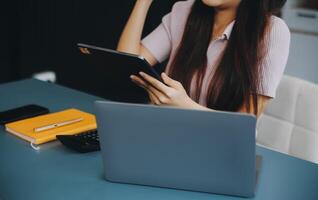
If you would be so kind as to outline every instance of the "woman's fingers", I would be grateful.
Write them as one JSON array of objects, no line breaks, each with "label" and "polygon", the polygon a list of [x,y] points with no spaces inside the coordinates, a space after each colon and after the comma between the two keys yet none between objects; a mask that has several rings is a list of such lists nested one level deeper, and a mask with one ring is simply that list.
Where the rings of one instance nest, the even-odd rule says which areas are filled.
[{"label": "woman's fingers", "polygon": [[132,81],[138,85],[139,86],[143,88],[148,91],[149,96],[153,102],[157,105],[159,105],[165,102],[167,102],[167,97],[161,92],[146,82],[140,78],[136,76],[132,75],[131,77]]},{"label": "woman's fingers", "polygon": [[151,103],[156,105],[160,105],[160,102],[158,98],[150,91],[148,91],[149,97],[151,101]]},{"label": "woman's fingers", "polygon": [[148,82],[154,87],[158,90],[162,92],[162,93],[167,95],[167,97],[169,93],[171,88],[167,87],[166,85],[154,78],[145,73],[141,72],[139,74]]},{"label": "woman's fingers", "polygon": [[173,88],[177,89],[183,86],[182,85],[180,82],[179,82],[169,77],[166,73],[162,73],[161,76],[164,82],[164,83]]},{"label": "woman's fingers", "polygon": [[130,77],[132,81],[141,87],[147,90],[148,84],[149,83],[147,83],[143,80],[137,76],[133,75],[130,76]]},{"label": "woman's fingers", "polygon": [[137,76],[132,75],[131,78],[133,82],[134,82],[141,87],[147,90],[147,91],[151,91],[153,94],[157,96],[158,95],[164,95],[159,91],[157,90],[151,85]]},{"label": "woman's fingers", "polygon": [[[159,90],[149,83],[148,83],[140,78],[136,76],[132,75],[131,78],[133,82],[134,82],[141,87],[142,87],[148,91],[148,93],[151,93],[157,101],[155,102],[157,105],[162,104],[166,104],[170,102],[169,97],[161,91]],[[158,101],[160,102],[157,102]]]}]

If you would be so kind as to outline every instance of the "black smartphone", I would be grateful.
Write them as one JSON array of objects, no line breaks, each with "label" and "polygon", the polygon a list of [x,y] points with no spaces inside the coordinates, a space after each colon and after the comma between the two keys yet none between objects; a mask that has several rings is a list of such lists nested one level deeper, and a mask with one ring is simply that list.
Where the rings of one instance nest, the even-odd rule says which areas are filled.
[{"label": "black smartphone", "polygon": [[29,118],[35,117],[41,115],[47,114],[50,112],[49,109],[38,105],[30,104],[32,105],[27,105],[15,108],[1,112],[0,113],[0,125],[2,125],[13,122]]}]

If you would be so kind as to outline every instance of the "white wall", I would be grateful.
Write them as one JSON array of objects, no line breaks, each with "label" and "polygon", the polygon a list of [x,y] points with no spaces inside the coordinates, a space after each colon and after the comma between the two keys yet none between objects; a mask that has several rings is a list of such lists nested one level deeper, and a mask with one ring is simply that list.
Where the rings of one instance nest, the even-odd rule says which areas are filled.
[{"label": "white wall", "polygon": [[283,13],[284,19],[291,28],[292,33],[290,54],[286,70],[286,74],[298,77],[318,84],[318,33],[317,29],[318,20],[318,11],[313,13],[317,16],[316,19],[297,18],[297,14],[290,12],[289,11],[298,7],[300,0],[288,0]]},{"label": "white wall", "polygon": [[291,45],[290,54],[286,70],[286,74],[298,77],[318,84],[318,36],[304,34],[296,33],[292,33]]}]

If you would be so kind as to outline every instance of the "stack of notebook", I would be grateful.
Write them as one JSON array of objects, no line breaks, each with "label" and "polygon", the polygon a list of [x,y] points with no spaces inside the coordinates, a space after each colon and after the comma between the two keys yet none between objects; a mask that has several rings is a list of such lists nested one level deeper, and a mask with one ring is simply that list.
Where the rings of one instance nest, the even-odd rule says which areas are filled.
[{"label": "stack of notebook", "polygon": [[6,129],[9,133],[13,134],[33,144],[37,145],[41,144],[55,140],[57,135],[73,135],[91,130],[93,130],[97,128],[95,116],[91,114],[75,109],[68,109],[68,110],[36,117],[15,122],[11,123],[5,125]]}]

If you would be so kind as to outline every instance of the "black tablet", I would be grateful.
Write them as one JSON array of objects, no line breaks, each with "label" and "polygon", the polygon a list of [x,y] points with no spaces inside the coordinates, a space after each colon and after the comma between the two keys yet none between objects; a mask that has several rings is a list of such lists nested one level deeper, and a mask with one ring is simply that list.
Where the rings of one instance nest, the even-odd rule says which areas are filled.
[{"label": "black tablet", "polygon": [[136,55],[117,51],[105,48],[95,46],[86,44],[78,43],[78,47],[81,53],[86,56],[100,60],[101,56],[105,63],[99,63],[104,65],[111,64],[108,68],[108,70],[113,70],[110,72],[115,75],[120,79],[125,79],[129,78],[130,81],[130,75],[138,75],[139,72],[144,72],[152,76],[158,80],[162,82],[161,76],[157,73],[155,69],[148,63],[146,59],[141,56]]},{"label": "black tablet", "polygon": [[162,81],[161,77],[149,63],[144,58],[137,55],[129,54],[120,52],[105,48],[85,44],[79,43],[77,47],[79,51],[80,66],[85,67],[77,70],[85,71],[86,76],[94,76],[94,84],[96,84],[96,88],[103,91],[102,97],[115,101],[137,103],[144,103],[148,98],[148,94],[141,88],[136,85],[130,78],[131,75],[138,75],[139,72],[144,72],[152,76],[158,80]]}]

